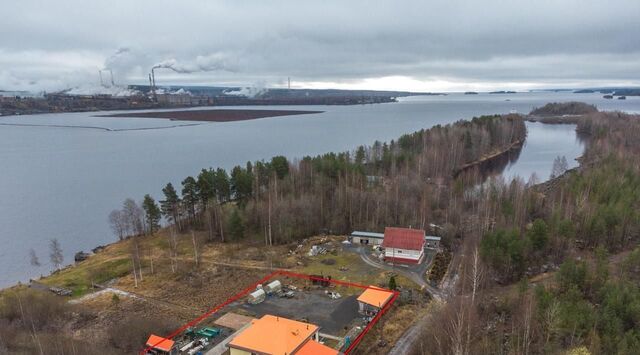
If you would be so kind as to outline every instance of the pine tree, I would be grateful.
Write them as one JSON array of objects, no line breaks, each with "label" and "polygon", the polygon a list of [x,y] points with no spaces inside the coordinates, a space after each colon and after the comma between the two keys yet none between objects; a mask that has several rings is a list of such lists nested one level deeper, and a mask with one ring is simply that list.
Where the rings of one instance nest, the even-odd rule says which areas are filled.
[{"label": "pine tree", "polygon": [[396,280],[394,276],[391,276],[389,280],[389,284],[388,286],[390,290],[396,290],[397,288]]},{"label": "pine tree", "polygon": [[285,156],[276,156],[272,158],[271,162],[271,166],[275,172],[278,178],[279,179],[283,179],[289,172],[289,164]]},{"label": "pine tree", "polygon": [[235,207],[229,219],[229,231],[232,237],[237,240],[244,236],[244,223],[238,209]]},{"label": "pine tree", "polygon": [[189,176],[182,181],[182,200],[184,205],[188,212],[190,220],[192,223],[195,221],[196,207],[197,204],[200,199],[200,195],[198,185],[196,181],[193,177]]},{"label": "pine tree", "polygon": [[162,213],[168,221],[179,224],[179,216],[180,218],[179,208],[180,200],[176,191],[172,184],[168,183],[162,190],[165,196],[164,200],[160,201],[161,209]]},{"label": "pine tree", "polygon": [[548,240],[548,228],[546,223],[541,219],[536,219],[533,223],[531,228],[527,231],[526,235],[535,251],[542,251],[547,244]]},{"label": "pine tree", "polygon": [[200,201],[201,205],[206,207],[208,202],[212,199],[216,197],[216,193],[214,184],[215,172],[209,168],[209,170],[203,169],[198,176],[197,181],[199,196]]},{"label": "pine tree", "polygon": [[213,187],[216,193],[217,197],[220,202],[225,202],[229,200],[231,191],[230,184],[230,180],[226,170],[222,169],[223,168],[218,168],[215,173],[213,180]]},{"label": "pine tree", "polygon": [[148,194],[144,196],[142,206],[145,213],[145,220],[147,229],[150,234],[152,234],[160,228],[161,211],[154,199]]},{"label": "pine tree", "polygon": [[251,197],[252,193],[253,181],[253,174],[239,166],[233,168],[231,175],[231,189],[234,196],[237,199],[242,203],[244,203],[246,199]]},{"label": "pine tree", "polygon": [[355,156],[355,164],[357,165],[361,165],[364,163],[365,159],[365,149],[362,145],[357,148]]}]

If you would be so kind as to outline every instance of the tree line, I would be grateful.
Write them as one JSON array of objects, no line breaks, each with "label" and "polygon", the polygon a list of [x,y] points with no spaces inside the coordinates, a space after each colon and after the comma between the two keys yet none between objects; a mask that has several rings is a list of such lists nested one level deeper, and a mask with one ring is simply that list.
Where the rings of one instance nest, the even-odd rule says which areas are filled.
[{"label": "tree line", "polygon": [[[441,324],[445,326],[425,328],[425,339],[415,350],[415,354],[448,353],[463,354],[482,353],[560,353],[568,349],[596,354],[607,353],[631,354],[637,352],[640,336],[636,309],[640,294],[636,275],[640,252],[636,249],[620,263],[611,264],[608,255],[635,248],[640,238],[640,122],[636,115],[596,112],[577,118],[577,131],[587,136],[588,142],[579,168],[565,174],[566,165],[561,158],[555,160],[554,181],[539,185],[532,179],[526,183],[518,179],[508,182],[494,180],[456,195],[455,181],[451,203],[465,206],[460,209],[463,226],[460,250],[465,257],[461,261],[458,284],[453,297],[445,306],[434,312],[430,324]],[[555,271],[555,276],[548,282],[541,281],[533,288],[528,279],[545,271]]]},{"label": "tree line", "polygon": [[[493,218],[493,228],[484,232],[481,247],[483,259],[496,270],[500,281],[507,282],[520,279],[528,269],[532,274],[545,264],[560,264],[571,248],[593,249],[602,246],[610,252],[621,251],[637,243],[640,233],[640,125],[635,116],[613,113],[597,113],[581,117],[576,129],[589,136],[589,140],[579,169],[563,176],[568,163],[557,157],[551,178],[557,178],[551,189],[543,194],[534,188],[529,188],[514,181],[508,187],[501,185],[490,187],[487,209],[497,211],[498,218]],[[501,198],[506,189],[507,194],[518,198]]]},{"label": "tree line", "polygon": [[210,241],[249,238],[261,240],[266,244],[286,243],[321,233],[346,233],[354,229],[380,230],[389,225],[428,227],[427,221],[438,218],[452,224],[457,218],[445,210],[450,209],[449,195],[444,188],[452,178],[452,173],[461,166],[509,148],[516,141],[523,141],[527,133],[522,118],[515,115],[479,117],[443,126],[439,125],[402,136],[387,143],[377,142],[369,146],[360,146],[352,152],[330,153],[291,161],[283,156],[277,156],[268,161],[249,162],[242,166],[236,166],[229,171],[222,168],[203,169],[196,177],[187,176],[177,188],[170,182],[162,189],[163,195],[158,203],[148,194],[140,205],[129,199],[124,202],[123,208],[112,212],[109,219],[113,232],[120,238],[148,233],[157,230],[161,214],[167,223],[182,233],[195,229],[207,231]]}]

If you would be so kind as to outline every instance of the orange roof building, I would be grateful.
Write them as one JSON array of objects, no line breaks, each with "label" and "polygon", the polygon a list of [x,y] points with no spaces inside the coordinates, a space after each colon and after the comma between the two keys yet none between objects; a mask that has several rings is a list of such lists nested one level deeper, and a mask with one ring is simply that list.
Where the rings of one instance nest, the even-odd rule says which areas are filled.
[{"label": "orange roof building", "polygon": [[174,348],[175,342],[172,340],[155,335],[151,334],[146,342],[146,346],[151,348],[157,351],[160,351],[164,353],[171,354],[177,353],[176,349]]},{"label": "orange roof building", "polygon": [[383,308],[387,303],[392,298],[393,294],[392,292],[375,286],[370,286],[356,299],[359,303],[359,309],[361,313],[373,312]]},{"label": "orange roof building", "polygon": [[[337,352],[330,353],[325,351],[334,350],[319,344],[308,344],[317,342],[319,327],[313,324],[288,319],[271,315],[264,315],[262,318],[252,321],[250,326],[248,327],[229,342],[230,354],[235,355],[258,354],[264,355],[327,354],[335,355]],[[307,352],[316,348],[323,349],[324,353],[312,352]]]},{"label": "orange roof building", "polygon": [[294,354],[296,355],[337,355],[338,351],[322,344],[314,340],[309,340],[300,348],[301,349]]}]

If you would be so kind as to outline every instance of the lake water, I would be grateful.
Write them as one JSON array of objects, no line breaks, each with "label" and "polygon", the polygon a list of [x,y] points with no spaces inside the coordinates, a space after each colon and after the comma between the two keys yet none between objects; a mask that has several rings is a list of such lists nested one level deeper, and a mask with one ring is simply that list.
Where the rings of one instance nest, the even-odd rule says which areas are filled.
[{"label": "lake water", "polygon": [[542,182],[550,178],[552,168],[554,159],[559,156],[564,156],[567,160],[569,168],[577,167],[579,163],[574,159],[582,155],[585,147],[583,142],[575,133],[576,125],[571,124],[561,125],[555,125],[530,122],[526,122],[528,135],[525,143],[515,163],[509,164],[502,172],[502,176],[508,181],[518,176],[527,181],[535,174],[536,180]]},{"label": "lake water", "polygon": [[[404,98],[398,103],[352,106],[248,107],[326,111],[319,114],[277,117],[246,121],[218,123],[196,123],[143,118],[114,118],[92,117],[100,113],[74,113],[0,117],[0,245],[0,287],[50,272],[51,267],[48,262],[48,240],[57,237],[65,253],[65,262],[72,262],[74,253],[115,241],[107,222],[108,213],[130,196],[139,201],[146,192],[159,199],[162,187],[169,181],[178,186],[185,176],[197,174],[202,168],[219,166],[226,168],[252,161],[283,155],[293,158],[335,151],[351,150],[359,145],[394,139],[405,133],[483,114],[506,113],[512,110],[525,113],[548,102],[576,100],[597,104],[600,109],[640,112],[640,98],[631,97],[626,100],[605,100],[598,94],[544,93],[525,93],[512,95],[463,95],[433,96]],[[584,146],[576,140],[573,126],[530,124],[528,138],[517,162],[507,167],[505,173],[509,176],[520,175],[527,179],[534,171],[541,180],[548,177],[553,159],[563,154],[573,167]],[[34,248],[43,266],[31,267],[27,251]]]}]

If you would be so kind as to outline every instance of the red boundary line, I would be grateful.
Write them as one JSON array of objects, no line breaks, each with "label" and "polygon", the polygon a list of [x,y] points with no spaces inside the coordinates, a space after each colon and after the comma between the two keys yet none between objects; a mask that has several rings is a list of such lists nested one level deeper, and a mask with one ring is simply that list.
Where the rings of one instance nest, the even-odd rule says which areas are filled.
[{"label": "red boundary line", "polygon": [[222,308],[244,296],[255,289],[257,285],[263,283],[279,273],[276,271],[257,281],[239,293],[231,297],[221,304],[206,312],[199,317],[185,324],[173,332],[164,339],[159,341],[155,344],[153,344],[144,349],[139,353],[142,355],[146,354],[150,350],[166,340],[167,339],[172,339],[172,338],[186,330],[186,329],[199,323],[206,318],[210,316],[218,311]]},{"label": "red boundary line", "polygon": [[190,327],[194,326],[226,306],[236,301],[256,289],[258,284],[262,284],[278,275],[318,281],[324,281],[338,285],[363,289],[369,289],[369,288],[391,292],[394,294],[388,303],[379,311],[360,334],[356,338],[350,346],[345,350],[344,354],[347,355],[360,343],[362,339],[380,319],[383,314],[387,312],[399,296],[399,292],[373,286],[366,286],[361,284],[325,278],[282,270],[276,270],[252,284],[239,293],[229,298],[224,302],[216,306],[195,319],[185,324],[174,331],[162,340],[142,350],[139,354],[143,355],[156,346],[168,339],[170,340]]},{"label": "red boundary line", "polygon": [[362,339],[371,329],[379,320],[384,313],[386,313],[399,296],[399,291],[393,291],[393,296],[389,302],[377,313],[369,324],[365,328],[356,338],[350,346],[346,350],[344,354],[348,354],[355,349],[356,346],[360,343]]}]

